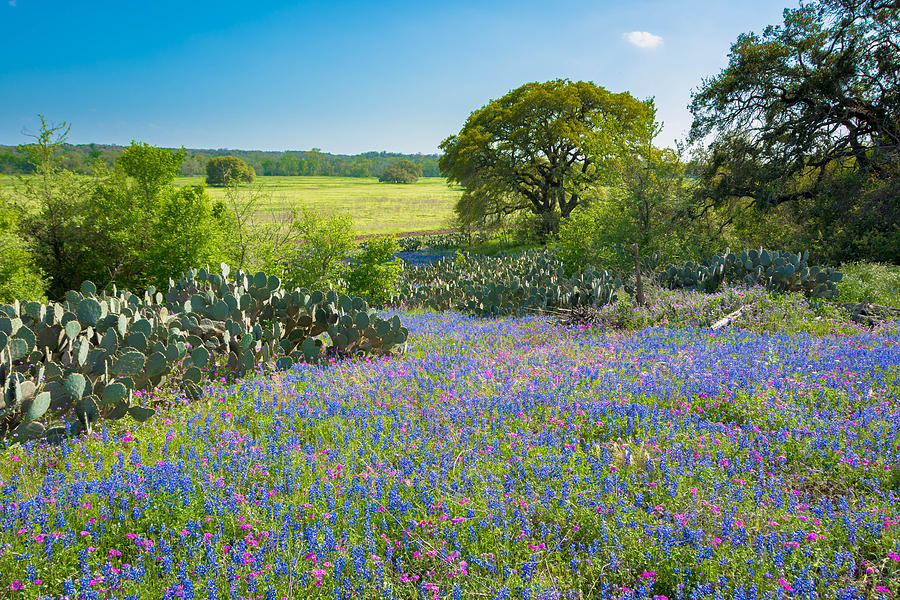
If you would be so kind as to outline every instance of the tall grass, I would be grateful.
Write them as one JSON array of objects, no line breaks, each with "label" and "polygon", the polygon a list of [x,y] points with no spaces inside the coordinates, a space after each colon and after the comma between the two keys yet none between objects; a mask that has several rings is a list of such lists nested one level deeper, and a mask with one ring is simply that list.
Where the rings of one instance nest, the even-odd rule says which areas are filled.
[{"label": "tall grass", "polygon": [[843,279],[838,285],[839,294],[838,300],[844,302],[864,302],[900,308],[900,266],[860,261],[842,264],[840,270],[844,275]]}]

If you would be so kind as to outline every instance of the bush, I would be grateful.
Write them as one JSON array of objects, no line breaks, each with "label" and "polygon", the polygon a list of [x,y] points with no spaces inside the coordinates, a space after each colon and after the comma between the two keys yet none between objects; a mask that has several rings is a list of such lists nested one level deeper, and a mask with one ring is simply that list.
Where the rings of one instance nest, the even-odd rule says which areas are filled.
[{"label": "bush", "polygon": [[61,139],[53,140],[47,134],[34,152],[37,176],[27,179],[18,199],[22,216],[19,232],[33,250],[36,264],[48,277],[50,298],[60,298],[67,290],[77,289],[84,280],[94,281],[101,289],[112,283],[138,292],[151,284],[164,289],[170,277],[176,277],[191,266],[217,262],[222,231],[221,214],[211,202],[203,186],[176,188],[173,182],[184,154],[133,142],[124,152],[112,172],[87,178],[60,167],[54,157]]},{"label": "bush", "polygon": [[95,184],[93,192],[82,207],[84,259],[69,287],[74,288],[87,278],[103,287],[114,282],[119,287],[140,291],[151,285],[165,290],[170,277],[177,277],[193,266],[220,262],[223,257],[220,251],[224,216],[222,207],[217,208],[211,201],[203,185],[178,187],[173,184],[178,168],[178,161],[167,170],[155,166],[181,155],[167,150],[133,144],[128,150],[132,158],[125,164],[117,160],[115,170],[105,179]]},{"label": "bush", "polygon": [[283,276],[286,288],[300,287],[310,289],[344,289],[347,270],[346,259],[354,248],[354,235],[352,219],[347,215],[335,214],[325,218],[308,209],[304,209],[298,219],[293,222],[292,229],[299,239],[297,247],[289,251],[282,260]]},{"label": "bush", "polygon": [[15,214],[3,198],[0,198],[0,303],[12,303],[16,300],[45,301],[46,297],[46,283],[40,270],[35,265],[33,257],[25,241],[18,235]]},{"label": "bush", "polygon": [[358,255],[355,266],[349,275],[349,284],[350,292],[363,297],[374,303],[382,304],[388,301],[398,290],[403,263],[395,254],[401,250],[397,241],[393,236],[385,235],[368,240],[365,249]]},{"label": "bush", "polygon": [[256,174],[253,168],[241,159],[237,157],[228,155],[230,156],[213,157],[207,164],[206,170],[207,174],[206,181],[207,185],[214,186],[221,186],[228,185],[239,182],[245,182],[249,183],[255,180]]},{"label": "bush", "polygon": [[633,238],[634,227],[628,218],[622,214],[621,208],[612,202],[597,201],[576,211],[560,224],[558,245],[559,257],[573,269],[589,265],[625,269],[631,265],[631,256],[616,250]]},{"label": "bush", "polygon": [[842,263],[839,269],[844,276],[838,288],[839,292],[837,300],[844,302],[864,302],[900,308],[900,266],[865,262]]},{"label": "bush", "polygon": [[415,183],[422,174],[422,170],[420,166],[410,160],[402,159],[388,166],[379,178],[379,182],[408,184]]}]

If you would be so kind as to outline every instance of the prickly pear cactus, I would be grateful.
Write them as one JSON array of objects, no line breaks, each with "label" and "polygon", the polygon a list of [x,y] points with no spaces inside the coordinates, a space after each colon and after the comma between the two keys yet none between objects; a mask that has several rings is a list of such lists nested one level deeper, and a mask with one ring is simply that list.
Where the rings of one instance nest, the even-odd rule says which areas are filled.
[{"label": "prickly pear cactus", "polygon": [[[230,269],[223,264],[218,274],[205,269],[192,270],[171,284],[165,295],[151,287],[141,298],[125,290],[99,293],[93,283],[85,282],[79,291],[68,291],[63,302],[47,304],[29,303],[0,306],[0,436],[11,435],[15,441],[60,437],[89,430],[100,418],[119,419],[127,415],[140,422],[152,417],[155,408],[134,403],[134,391],[156,387],[164,380],[180,385],[188,399],[200,399],[203,371],[218,361],[230,375],[238,376],[254,369],[260,363],[273,363],[282,370],[299,363],[367,354],[385,355],[406,341],[409,333],[397,317],[383,319],[363,299],[329,291],[285,290],[277,277],[239,272],[230,277]],[[39,420],[46,415],[62,416],[62,423],[48,429]]]},{"label": "prickly pear cactus", "polygon": [[563,263],[547,250],[525,252],[514,256],[486,257],[464,253],[460,254],[461,266],[454,257],[445,259],[424,267],[407,268],[399,295],[392,299],[392,303],[412,307],[439,310],[453,310],[483,316],[525,315],[563,307],[598,306],[611,302],[622,283],[606,271],[598,272],[589,268],[566,277]]},{"label": "prickly pear cactus", "polygon": [[808,266],[808,252],[794,253],[782,251],[772,251],[761,248],[757,250],[747,249],[739,253],[733,253],[728,249],[701,264],[690,262],[681,267],[671,266],[661,272],[658,279],[665,285],[673,289],[681,288],[700,289],[710,292],[716,290],[723,281],[746,283],[750,285],[761,285],[773,291],[802,292],[813,298],[834,298],[837,294],[836,283],[842,279],[841,273],[829,267],[823,269]]}]

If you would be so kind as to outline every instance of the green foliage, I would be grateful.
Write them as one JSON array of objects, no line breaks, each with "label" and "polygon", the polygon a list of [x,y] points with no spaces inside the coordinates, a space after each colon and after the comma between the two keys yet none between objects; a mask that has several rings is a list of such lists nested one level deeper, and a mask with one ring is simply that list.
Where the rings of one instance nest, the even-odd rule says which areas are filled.
[{"label": "green foliage", "polygon": [[206,166],[206,181],[207,185],[216,186],[221,186],[241,182],[251,183],[255,180],[256,174],[252,167],[238,157],[229,155],[230,156],[221,156],[210,159]]},{"label": "green foliage", "polygon": [[406,184],[415,183],[422,174],[422,169],[418,164],[406,159],[401,159],[389,165],[379,177],[379,181],[385,183],[395,183]]},{"label": "green foliage", "polygon": [[379,236],[366,241],[365,247],[357,256],[355,265],[348,275],[349,292],[365,298],[374,303],[382,304],[397,293],[403,265],[402,261],[394,256],[401,248],[394,236]]},{"label": "green foliage", "polygon": [[172,276],[185,271],[193,265],[214,262],[220,258],[220,243],[223,233],[223,208],[212,205],[203,185],[176,188],[172,183],[179,153],[134,143],[126,156],[130,159],[127,165],[118,164],[112,173],[94,186],[93,194],[83,208],[85,242],[91,249],[78,272],[78,280],[86,278],[99,282],[103,288],[111,283],[134,289],[144,289],[152,284],[161,288]]},{"label": "green foliage", "polygon": [[[896,200],[900,182],[900,111],[897,99],[897,74],[900,69],[900,54],[895,50],[900,12],[896,3],[881,3],[864,0],[816,0],[784,11],[784,24],[767,27],[762,34],[742,34],[732,46],[728,65],[717,75],[705,80],[693,97],[691,107],[694,117],[692,136],[696,141],[714,135],[712,145],[698,157],[699,197],[706,206],[725,208],[733,216],[754,207],[767,211],[784,204],[790,207],[778,219],[790,218],[789,229],[798,230],[793,242],[812,247],[818,254],[835,262],[855,257],[890,262],[900,260],[900,211]],[[765,233],[778,234],[774,227]]]},{"label": "green foliage", "polygon": [[466,189],[457,206],[458,217],[465,223],[489,223],[505,215],[526,209],[541,218],[540,231],[545,235],[556,231],[560,218],[565,218],[607,178],[624,140],[653,122],[653,102],[640,102],[627,93],[613,94],[593,83],[555,80],[544,83],[528,83],[473,112],[459,133],[444,140],[440,146],[444,153],[440,161],[441,170],[448,175],[449,180],[464,185]]},{"label": "green foliage", "polygon": [[346,260],[355,247],[353,225],[351,217],[341,214],[334,214],[324,217],[308,209],[304,209],[293,224],[292,231],[297,238],[295,247],[289,250],[282,260],[282,265],[285,281],[287,286],[314,289],[344,289],[348,271]]},{"label": "green foliage", "polygon": [[215,261],[219,256],[223,211],[212,205],[202,186],[175,188],[173,182],[184,154],[133,142],[123,153],[112,172],[102,172],[90,178],[76,175],[58,165],[57,152],[64,139],[65,125],[49,125],[45,121],[37,143],[28,147],[27,152],[34,162],[36,175],[25,179],[21,188],[18,209],[22,215],[19,232],[33,250],[36,264],[49,277],[49,297],[57,298],[86,279],[97,281],[104,287],[113,282],[136,289],[163,284],[192,265]]},{"label": "green foliage", "polygon": [[574,213],[561,223],[558,241],[559,257],[572,268],[582,265],[602,266],[609,268],[625,269],[632,263],[629,255],[619,250],[636,236],[636,228],[634,222],[623,212],[617,202],[597,200]]},{"label": "green foliage", "polygon": [[[316,149],[305,151],[250,151],[233,149],[226,152],[248,164],[260,176],[333,176],[359,178],[377,177],[392,163],[399,159],[409,160],[420,167],[424,177],[439,177],[438,155],[407,154],[387,152],[367,152],[355,155],[329,154]],[[81,174],[93,174],[98,161],[105,169],[111,169],[124,150],[123,146],[90,143],[86,144],[63,144],[59,150],[61,166]],[[0,173],[23,175],[33,173],[34,167],[21,148],[0,145]],[[205,166],[208,161],[223,154],[223,150],[205,149],[193,149],[188,151],[181,164],[179,174],[183,176],[202,176],[206,174]]]},{"label": "green foliage", "polygon": [[900,308],[900,266],[865,262],[842,263],[839,270],[845,275],[839,288],[837,300],[844,302],[866,302],[879,305]]},{"label": "green foliage", "polygon": [[184,159],[186,154],[183,148],[177,151],[154,147],[147,144],[132,141],[116,162],[116,166],[127,176],[133,179],[139,192],[149,204],[154,198],[158,197],[164,188],[172,184],[179,171],[181,163]]},{"label": "green foliage", "polygon": [[85,208],[90,200],[96,180],[75,175],[59,165],[58,149],[64,141],[69,129],[66,123],[52,124],[41,116],[42,130],[35,136],[35,143],[21,146],[21,150],[29,159],[34,168],[34,175],[23,180],[17,196],[13,200],[19,219],[18,233],[31,249],[37,268],[45,274],[48,280],[47,292],[52,297],[57,297],[82,279],[80,271],[93,250],[85,230]]},{"label": "green foliage", "polygon": [[40,270],[36,265],[29,248],[18,232],[18,226],[15,209],[8,202],[4,195],[0,195],[0,303],[8,303],[18,299],[32,301],[40,301],[45,299],[47,285]]},{"label": "green foliage", "polygon": [[[199,399],[202,393],[198,386],[206,368],[231,376],[243,375],[261,363],[275,362],[283,370],[299,362],[317,362],[327,357],[341,358],[360,354],[385,355],[409,336],[397,316],[385,321],[361,298],[332,292],[284,291],[279,277],[237,271],[232,280],[228,266],[221,264],[221,275],[193,269],[172,285],[164,296],[151,287],[142,298],[128,292],[98,293],[95,284],[84,281],[80,292],[68,291],[64,302],[47,304],[29,302],[0,305],[0,437],[10,432],[16,442],[42,437],[53,439],[90,429],[99,418],[120,419],[127,414],[142,422],[154,414],[154,407],[132,404],[132,392],[159,387],[163,381],[175,384],[188,398]],[[38,421],[47,411],[65,418],[62,425],[48,429]],[[327,333],[331,346],[318,337]]]}]

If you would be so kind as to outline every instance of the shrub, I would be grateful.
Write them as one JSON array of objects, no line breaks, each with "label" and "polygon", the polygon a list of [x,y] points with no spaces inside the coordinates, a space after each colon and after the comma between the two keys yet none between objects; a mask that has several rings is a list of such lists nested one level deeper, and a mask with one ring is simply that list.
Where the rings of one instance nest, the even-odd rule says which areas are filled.
[{"label": "shrub", "polygon": [[255,180],[256,174],[253,168],[241,159],[237,157],[228,155],[230,156],[213,157],[207,164],[206,170],[207,174],[206,181],[207,185],[216,186],[222,186],[231,184],[237,182],[251,182]]},{"label": "shrub", "polygon": [[[178,187],[172,185],[178,167],[163,171],[153,167],[159,162],[153,158],[167,153],[178,156],[170,151],[146,146],[132,145],[132,159],[127,165],[117,162],[115,170],[105,179],[98,182],[82,208],[82,241],[88,250],[69,287],[76,287],[81,280],[88,279],[103,287],[112,282],[132,290],[142,290],[152,284],[164,290],[170,277],[176,277],[193,266],[220,262],[223,222],[223,207],[215,208],[203,185]],[[134,165],[143,165],[148,171],[135,170]]]},{"label": "shrub", "polygon": [[849,302],[864,302],[900,308],[900,266],[866,262],[853,262],[841,264],[840,269],[844,276],[839,287],[838,301]]},{"label": "shrub", "polygon": [[385,235],[368,240],[365,249],[358,255],[355,266],[348,276],[350,292],[368,299],[369,301],[382,304],[397,292],[403,267],[402,261],[394,255],[401,250],[397,241],[393,236]]},{"label": "shrub", "polygon": [[352,219],[347,215],[335,214],[325,218],[308,209],[304,209],[298,219],[293,222],[292,230],[298,238],[296,247],[288,252],[282,260],[283,274],[287,288],[298,287],[312,289],[344,289],[347,272],[346,259],[354,248],[354,235]]},{"label": "shrub", "polygon": [[41,301],[45,300],[46,286],[42,273],[37,267],[26,243],[18,234],[15,214],[4,198],[0,198],[0,303],[11,303],[17,300]]},{"label": "shrub", "polygon": [[418,178],[422,176],[422,170],[420,166],[410,160],[402,159],[388,166],[379,178],[379,181],[385,183],[395,183],[408,184],[415,183]]},{"label": "shrub", "polygon": [[631,260],[630,255],[617,251],[617,247],[625,244],[633,237],[634,228],[628,217],[622,214],[621,208],[612,202],[597,201],[575,212],[561,223],[559,231],[559,257],[574,269],[586,265],[623,268],[629,267]]}]

